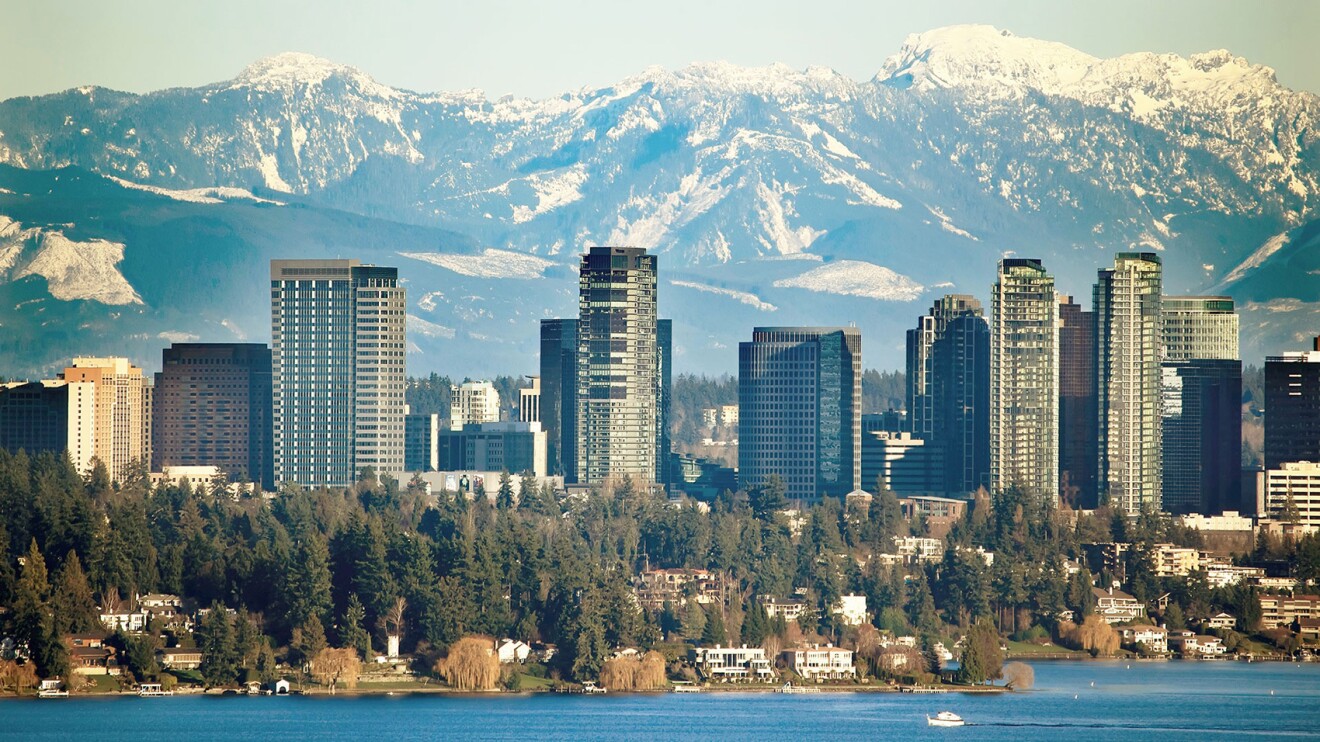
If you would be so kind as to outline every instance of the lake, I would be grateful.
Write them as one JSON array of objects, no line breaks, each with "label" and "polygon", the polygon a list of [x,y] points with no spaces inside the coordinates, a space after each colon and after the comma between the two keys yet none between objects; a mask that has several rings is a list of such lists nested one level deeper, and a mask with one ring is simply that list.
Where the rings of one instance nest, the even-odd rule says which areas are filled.
[{"label": "lake", "polygon": [[[230,739],[407,740],[439,738],[621,740],[636,739],[906,739],[917,738],[997,740],[1060,739],[1109,740],[1162,739],[1320,738],[1320,664],[1212,662],[1090,662],[1035,662],[1036,687],[1032,691],[1000,695],[836,693],[801,695],[729,693],[584,696],[532,695],[450,696],[446,695],[264,697],[74,698],[63,700],[0,701],[0,737],[30,740],[213,740]],[[924,716],[946,708],[961,714],[974,728],[928,729]]]}]

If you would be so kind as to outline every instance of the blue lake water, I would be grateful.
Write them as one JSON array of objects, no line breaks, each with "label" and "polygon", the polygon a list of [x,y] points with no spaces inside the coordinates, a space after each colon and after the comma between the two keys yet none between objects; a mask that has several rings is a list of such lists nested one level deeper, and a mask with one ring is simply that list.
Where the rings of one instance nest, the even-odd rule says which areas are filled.
[{"label": "blue lake water", "polygon": [[[1117,740],[1151,739],[1172,740],[1320,738],[1320,664],[1209,662],[1126,663],[1118,662],[1035,662],[1036,687],[1033,691],[991,696],[952,694],[923,696],[862,693],[793,694],[731,693],[582,696],[531,695],[449,696],[443,695],[264,697],[74,698],[63,700],[0,701],[0,738],[35,740],[222,740],[234,739],[403,740],[469,738],[496,739],[754,739],[759,740],[850,739]],[[945,709],[956,711],[973,725],[962,729],[927,728],[924,716]]]}]

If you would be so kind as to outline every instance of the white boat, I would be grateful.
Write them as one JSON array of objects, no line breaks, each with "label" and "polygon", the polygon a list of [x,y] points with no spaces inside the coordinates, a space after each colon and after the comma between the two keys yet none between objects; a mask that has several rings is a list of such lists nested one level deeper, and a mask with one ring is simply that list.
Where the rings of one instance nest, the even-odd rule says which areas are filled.
[{"label": "white boat", "polygon": [[965,725],[965,721],[959,716],[950,711],[941,711],[934,717],[927,716],[928,725],[938,727],[960,727]]},{"label": "white boat", "polygon": [[583,684],[582,693],[587,694],[603,694],[607,692],[606,688],[598,686],[595,682],[588,681]]},{"label": "white boat", "polygon": [[671,688],[671,692],[676,693],[697,693],[704,692],[704,688],[693,683],[682,681],[676,681]]},{"label": "white boat", "polygon": [[820,693],[820,689],[815,687],[803,686],[795,686],[790,680],[776,690],[777,693],[792,694]]},{"label": "white boat", "polygon": [[38,692],[38,698],[67,698],[69,694],[68,690],[50,689],[43,689]]}]

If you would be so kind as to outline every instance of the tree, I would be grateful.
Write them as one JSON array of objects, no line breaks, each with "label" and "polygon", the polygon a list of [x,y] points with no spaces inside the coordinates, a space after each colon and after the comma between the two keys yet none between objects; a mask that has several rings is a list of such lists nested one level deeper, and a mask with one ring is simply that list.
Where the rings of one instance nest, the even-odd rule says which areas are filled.
[{"label": "tree", "polygon": [[264,637],[259,646],[254,669],[260,683],[268,684],[276,681],[279,677],[275,655],[268,642]]},{"label": "tree", "polygon": [[55,620],[61,634],[72,633],[88,633],[101,629],[99,614],[88,579],[82,567],[76,551],[70,551],[59,574],[52,599],[52,607]]},{"label": "tree", "polygon": [[466,691],[481,690],[491,690],[495,688],[500,676],[500,666],[492,638],[482,636],[465,636],[451,646],[447,655],[436,663],[435,670],[455,689]]},{"label": "tree", "polygon": [[786,508],[788,503],[785,495],[786,489],[782,479],[776,474],[770,474],[763,483],[747,492],[749,504],[757,517],[767,521],[773,519],[775,513]]},{"label": "tree", "polygon": [[290,644],[291,649],[295,651],[300,661],[306,663],[316,656],[327,644],[323,626],[317,617],[313,615],[306,620],[303,625],[294,630]]},{"label": "tree", "polygon": [[63,675],[67,665],[67,656],[62,664],[60,660],[64,644],[56,630],[50,608],[50,588],[45,560],[33,537],[16,587],[11,623],[15,638],[20,646],[26,646],[31,657],[36,661],[38,673],[43,677]]},{"label": "tree", "polygon": [[328,686],[332,694],[341,682],[349,689],[355,688],[361,667],[361,660],[356,649],[351,647],[337,648],[326,647],[320,650],[310,661],[310,670],[313,677],[318,683]]},{"label": "tree", "polygon": [[711,610],[706,611],[707,617],[701,635],[702,644],[706,646],[723,645],[728,642],[725,626],[721,612],[717,606],[713,606]]},{"label": "tree", "polygon": [[1179,604],[1174,602],[1170,602],[1167,609],[1164,614],[1165,625],[1170,630],[1181,630],[1186,628],[1186,621],[1183,610]]},{"label": "tree", "polygon": [[496,508],[503,510],[513,510],[516,506],[513,491],[511,476],[507,470],[501,471],[496,500]]},{"label": "tree", "polygon": [[339,636],[341,645],[354,649],[364,659],[371,655],[370,637],[365,628],[365,609],[355,593],[350,596],[339,626]]},{"label": "tree", "polygon": [[1031,666],[1017,661],[1004,664],[1003,675],[1005,687],[1015,690],[1023,690],[1030,689],[1034,684],[1034,671]]},{"label": "tree", "polygon": [[694,599],[689,601],[683,612],[681,629],[684,637],[690,639],[701,639],[708,620],[706,613]]},{"label": "tree", "polygon": [[200,671],[207,687],[224,687],[236,683],[239,660],[231,618],[226,607],[218,602],[212,604],[200,626],[200,648],[203,654]]},{"label": "tree", "polygon": [[972,626],[965,637],[958,673],[958,677],[961,682],[972,684],[981,684],[1002,677],[1003,657],[1000,636],[989,619],[981,619]]}]

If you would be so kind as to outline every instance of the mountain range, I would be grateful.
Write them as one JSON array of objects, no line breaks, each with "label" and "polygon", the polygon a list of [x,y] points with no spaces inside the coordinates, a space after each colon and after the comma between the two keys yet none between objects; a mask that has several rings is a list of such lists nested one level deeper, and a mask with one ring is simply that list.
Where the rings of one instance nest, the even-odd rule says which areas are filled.
[{"label": "mountain range", "polygon": [[1271,70],[1220,50],[1189,56],[1143,53],[1102,60],[1058,43],[1019,37],[988,26],[957,26],[911,35],[870,80],[855,81],[828,69],[700,63],[674,72],[654,67],[607,88],[578,90],[548,100],[491,99],[479,91],[420,93],[390,87],[351,67],[295,52],[259,60],[228,82],[135,95],[91,86],[0,104],[0,376],[45,374],[75,353],[125,351],[150,368],[170,339],[268,341],[267,262],[271,257],[352,257],[398,267],[409,288],[410,372],[439,371],[461,377],[534,371],[538,318],[575,313],[577,256],[590,244],[648,247],[660,255],[660,307],[674,321],[677,369],[721,373],[736,369],[736,345],[756,325],[859,325],[868,367],[901,367],[904,330],[943,292],[986,296],[1001,256],[1041,257],[1063,291],[1087,303],[1096,271],[1120,251],[1156,251],[1164,260],[1166,293],[1227,293],[1243,310],[1243,359],[1302,346],[1320,314],[1320,231],[1314,210],[1320,187],[1320,97],[1282,87]]}]

